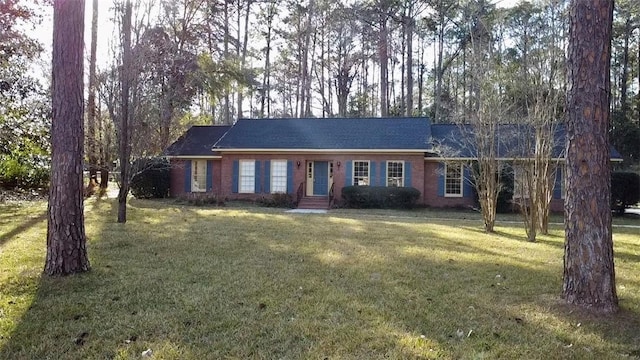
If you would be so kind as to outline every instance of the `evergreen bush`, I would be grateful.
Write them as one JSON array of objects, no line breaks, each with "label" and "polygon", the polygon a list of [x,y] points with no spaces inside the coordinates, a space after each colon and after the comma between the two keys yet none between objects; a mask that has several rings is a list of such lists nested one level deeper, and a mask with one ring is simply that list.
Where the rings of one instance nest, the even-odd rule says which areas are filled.
[{"label": "evergreen bush", "polygon": [[134,175],[131,180],[130,186],[132,195],[138,199],[161,198],[165,198],[169,196],[170,180],[170,164],[168,160],[164,158],[142,158],[135,161],[132,167],[132,172]]},{"label": "evergreen bush", "polygon": [[290,194],[284,193],[276,193],[268,197],[263,197],[256,202],[260,205],[266,207],[285,208],[294,208],[295,206],[293,198]]},{"label": "evergreen bush", "polygon": [[47,156],[29,155],[17,153],[7,155],[0,155],[0,188],[9,189],[20,189],[24,190],[41,189],[45,189],[49,187],[50,173],[50,161]]},{"label": "evergreen bush", "polygon": [[411,187],[392,187],[370,186],[347,186],[342,189],[342,198],[346,207],[353,208],[385,208],[408,209],[413,208],[420,196],[420,192],[416,189]]},{"label": "evergreen bush", "polygon": [[612,210],[615,210],[619,214],[624,214],[625,209],[640,202],[640,175],[633,172],[612,172],[611,179],[611,202]]}]

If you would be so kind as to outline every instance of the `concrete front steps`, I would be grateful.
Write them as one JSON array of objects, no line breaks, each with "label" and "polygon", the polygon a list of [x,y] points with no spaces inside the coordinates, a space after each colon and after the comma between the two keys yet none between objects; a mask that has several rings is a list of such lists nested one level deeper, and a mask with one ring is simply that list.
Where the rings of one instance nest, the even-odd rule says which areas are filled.
[{"label": "concrete front steps", "polygon": [[300,209],[329,209],[329,196],[306,196],[301,198],[297,208]]}]

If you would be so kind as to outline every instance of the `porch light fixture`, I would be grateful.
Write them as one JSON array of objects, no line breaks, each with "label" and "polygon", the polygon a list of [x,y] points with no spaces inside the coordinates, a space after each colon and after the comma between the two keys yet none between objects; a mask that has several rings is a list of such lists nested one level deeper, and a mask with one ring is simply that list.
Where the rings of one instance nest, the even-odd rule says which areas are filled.
[{"label": "porch light fixture", "polygon": [[338,170],[340,168],[341,164],[341,163],[339,160],[337,163]]},{"label": "porch light fixture", "polygon": [[300,168],[301,164],[300,160],[299,162],[298,160],[297,162],[296,165],[297,163],[297,168]]}]

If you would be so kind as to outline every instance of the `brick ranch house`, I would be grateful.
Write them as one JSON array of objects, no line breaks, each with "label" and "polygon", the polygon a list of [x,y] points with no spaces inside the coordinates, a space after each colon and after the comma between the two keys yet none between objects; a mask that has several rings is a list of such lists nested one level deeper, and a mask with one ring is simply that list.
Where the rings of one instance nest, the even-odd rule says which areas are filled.
[{"label": "brick ranch house", "polygon": [[[459,126],[450,124],[431,124],[427,118],[359,118],[355,119],[335,118],[288,118],[284,119],[240,119],[232,126],[193,126],[163,153],[171,162],[171,178],[170,193],[171,197],[196,196],[216,196],[220,198],[253,200],[279,193],[289,193],[300,207],[328,207],[331,200],[340,200],[342,188],[349,185],[400,186],[413,187],[420,191],[419,204],[435,207],[471,207],[475,201],[468,168],[464,165],[473,159],[473,151],[464,148],[455,138],[461,136]],[[551,205],[552,211],[562,211],[562,171],[557,171],[553,199]],[[559,139],[563,144],[558,149],[564,148],[564,135],[561,131]],[[554,154],[555,160],[561,162],[560,154]],[[510,160],[506,154],[500,154],[506,160]]]}]

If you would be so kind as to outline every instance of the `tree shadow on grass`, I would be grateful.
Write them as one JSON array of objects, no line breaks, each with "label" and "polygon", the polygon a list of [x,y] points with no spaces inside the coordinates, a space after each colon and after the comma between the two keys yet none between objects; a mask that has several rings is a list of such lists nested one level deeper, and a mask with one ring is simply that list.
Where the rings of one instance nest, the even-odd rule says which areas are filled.
[{"label": "tree shadow on grass", "polygon": [[[127,226],[103,219],[115,215],[114,208],[89,221],[103,221],[89,245],[93,272],[65,278],[42,278],[30,309],[22,316],[7,345],[0,349],[0,358],[93,358],[136,357],[149,347],[160,356],[187,358],[384,358],[445,358],[502,357],[553,358],[598,357],[611,348],[584,350],[593,336],[604,337],[621,355],[634,353],[633,322],[619,318],[639,315],[630,313],[588,322],[570,309],[558,305],[560,267],[540,267],[520,259],[508,263],[496,249],[483,249],[483,241],[456,240],[430,227],[398,219],[368,219],[307,215],[274,215],[255,209],[242,214],[201,212],[199,208],[132,208]],[[451,231],[488,242],[488,236],[451,225]],[[583,322],[579,329],[565,323]],[[623,320],[623,330],[615,327]]]},{"label": "tree shadow on grass", "polygon": [[519,235],[514,234],[503,231],[496,229],[492,233],[488,233],[479,227],[473,227],[465,226],[461,228],[466,230],[477,234],[481,234],[484,236],[492,236],[505,238],[511,240],[522,242],[529,242],[525,234]]},{"label": "tree shadow on grass", "polygon": [[[35,226],[43,221],[47,219],[47,210],[37,214],[31,215],[27,221],[22,222],[16,227],[6,233],[0,234],[0,247],[5,243],[11,240],[16,236],[22,233]],[[17,219],[12,221],[18,221]]]},{"label": "tree shadow on grass", "polygon": [[[620,241],[616,239],[616,235],[621,235],[621,234],[633,236],[640,235],[640,233],[635,229],[623,228],[619,227],[613,229],[613,240],[615,249],[614,252],[614,258],[623,260],[629,262],[633,262],[640,263],[640,240],[635,243],[628,242],[620,243]],[[564,250],[564,237],[556,235],[546,235],[543,237],[539,237],[536,242],[548,246]],[[560,239],[563,241],[557,241],[549,240],[546,238],[553,238]]]}]

